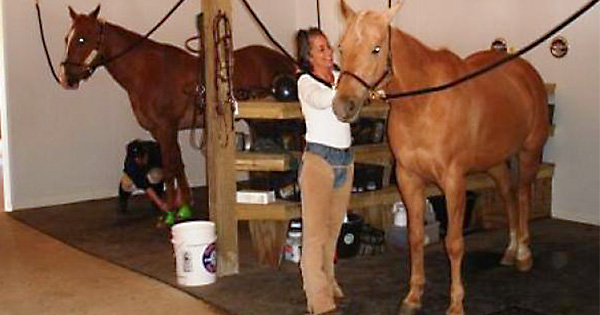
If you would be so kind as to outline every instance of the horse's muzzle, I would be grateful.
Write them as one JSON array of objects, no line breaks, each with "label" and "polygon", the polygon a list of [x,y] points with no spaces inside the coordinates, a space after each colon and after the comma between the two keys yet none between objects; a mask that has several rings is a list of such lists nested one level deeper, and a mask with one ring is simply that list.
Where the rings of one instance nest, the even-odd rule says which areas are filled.
[{"label": "horse's muzzle", "polygon": [[333,109],[334,113],[338,120],[343,122],[350,123],[356,121],[363,106],[366,100],[353,97],[344,96],[340,95],[336,95],[333,100]]},{"label": "horse's muzzle", "polygon": [[67,70],[65,65],[63,64],[60,68],[59,76],[59,80],[62,87],[66,89],[73,90],[78,89],[81,79],[76,76],[72,74]]}]

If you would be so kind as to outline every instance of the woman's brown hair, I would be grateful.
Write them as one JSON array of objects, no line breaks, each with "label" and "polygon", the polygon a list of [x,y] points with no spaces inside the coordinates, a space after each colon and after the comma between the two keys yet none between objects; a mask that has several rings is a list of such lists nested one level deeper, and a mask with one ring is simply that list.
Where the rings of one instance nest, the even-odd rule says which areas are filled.
[{"label": "woman's brown hair", "polygon": [[310,60],[310,40],[316,36],[321,36],[325,37],[324,33],[318,28],[314,27],[311,27],[307,29],[302,29],[298,31],[296,38],[297,50],[298,61],[301,71],[308,72],[312,72],[312,64]]}]

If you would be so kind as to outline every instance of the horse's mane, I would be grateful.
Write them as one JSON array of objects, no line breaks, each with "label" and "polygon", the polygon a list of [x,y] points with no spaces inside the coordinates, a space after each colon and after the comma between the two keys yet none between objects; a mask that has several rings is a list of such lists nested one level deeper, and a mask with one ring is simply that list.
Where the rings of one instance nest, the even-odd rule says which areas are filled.
[{"label": "horse's mane", "polygon": [[413,62],[416,61],[416,56],[419,56],[422,66],[434,63],[442,59],[446,61],[453,60],[454,62],[459,64],[464,63],[464,59],[445,47],[437,48],[432,48],[415,37],[395,27],[392,27],[392,34],[395,34],[400,37],[403,49],[407,49],[411,55]]},{"label": "horse's mane", "polygon": [[[131,41],[140,40],[144,37],[140,34],[125,28],[119,25],[112,23],[108,22],[104,22],[105,27],[109,27],[118,30],[118,33],[122,36]],[[153,40],[148,38],[147,40],[153,42],[155,42]]]},{"label": "horse's mane", "polygon": [[395,34],[400,35],[401,39],[406,46],[412,51],[418,52],[420,53],[424,52],[428,54],[431,53],[453,53],[445,47],[434,48],[424,43],[412,35],[396,27],[392,27],[392,34],[397,33]]},{"label": "horse's mane", "polygon": [[108,22],[104,22],[105,26],[110,28],[114,30],[122,38],[126,41],[132,44],[136,44],[138,41],[142,41],[144,45],[157,48],[168,48],[173,49],[191,56],[196,57],[185,50],[181,48],[171,44],[156,41],[150,38],[145,38],[140,34],[113,23]]}]

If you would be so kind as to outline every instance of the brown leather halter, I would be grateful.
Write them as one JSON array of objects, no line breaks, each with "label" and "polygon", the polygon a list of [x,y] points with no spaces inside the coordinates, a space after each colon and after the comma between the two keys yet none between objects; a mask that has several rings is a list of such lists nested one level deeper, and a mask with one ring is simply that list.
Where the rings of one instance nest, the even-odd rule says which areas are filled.
[{"label": "brown leather halter", "polygon": [[90,77],[97,68],[105,63],[104,61],[104,57],[101,53],[102,46],[104,39],[104,34],[105,22],[99,22],[100,26],[98,35],[99,39],[96,46],[94,50],[97,51],[97,55],[88,63],[81,63],[69,61],[68,58],[61,62],[61,66],[75,66],[83,68],[83,76],[78,80],[84,80]]},{"label": "brown leather halter", "polygon": [[388,77],[393,76],[393,72],[391,44],[391,26],[388,26],[388,51],[386,63],[386,69],[379,78],[374,83],[370,84],[365,80],[356,74],[346,70],[341,71],[338,81],[338,83],[345,74],[353,78],[363,85],[367,89],[369,93],[369,97],[371,100],[378,99],[385,97],[385,92],[379,88]]}]

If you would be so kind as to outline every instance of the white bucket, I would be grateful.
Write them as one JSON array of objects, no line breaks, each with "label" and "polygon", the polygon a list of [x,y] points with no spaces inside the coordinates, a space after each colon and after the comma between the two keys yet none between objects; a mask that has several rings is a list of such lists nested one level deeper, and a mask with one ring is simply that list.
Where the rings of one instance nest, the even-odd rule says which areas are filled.
[{"label": "white bucket", "polygon": [[174,225],[172,229],[172,242],[174,247],[177,281],[179,285],[186,286],[198,286],[210,284],[216,281],[217,258],[216,253],[216,232],[214,223],[207,221],[191,221]]}]

